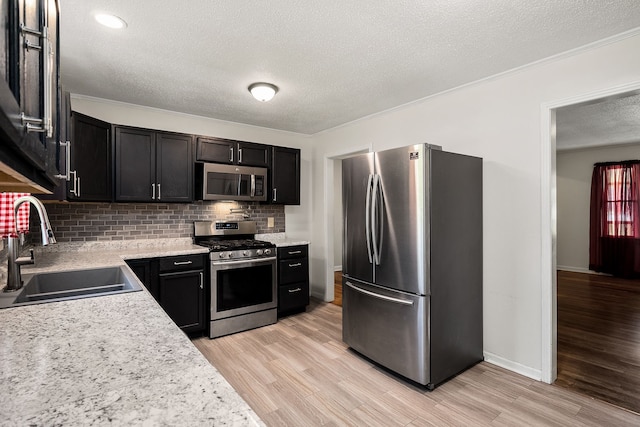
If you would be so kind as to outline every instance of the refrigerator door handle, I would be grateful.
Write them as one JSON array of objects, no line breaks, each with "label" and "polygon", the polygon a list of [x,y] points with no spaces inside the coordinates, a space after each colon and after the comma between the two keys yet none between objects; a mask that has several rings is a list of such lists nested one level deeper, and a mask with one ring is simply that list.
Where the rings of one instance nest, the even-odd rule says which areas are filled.
[{"label": "refrigerator door handle", "polygon": [[377,210],[378,212],[378,197],[380,190],[380,175],[375,173],[373,181],[373,189],[371,197],[372,198],[371,215],[371,223],[372,221],[371,229],[373,252],[374,261],[376,265],[380,265],[381,241],[381,235],[380,238],[380,242],[378,242],[378,227],[379,229]]},{"label": "refrigerator door handle", "polygon": [[413,305],[414,303],[413,301],[396,298],[383,295],[372,292],[361,288],[354,285],[350,282],[346,280],[345,285],[358,292],[380,299],[387,301],[404,305]]},{"label": "refrigerator door handle", "polygon": [[369,262],[370,264],[373,263],[371,247],[371,217],[370,213],[371,207],[372,183],[373,179],[373,174],[369,174],[368,178],[367,187],[366,199],[365,216],[365,227],[366,243]]}]

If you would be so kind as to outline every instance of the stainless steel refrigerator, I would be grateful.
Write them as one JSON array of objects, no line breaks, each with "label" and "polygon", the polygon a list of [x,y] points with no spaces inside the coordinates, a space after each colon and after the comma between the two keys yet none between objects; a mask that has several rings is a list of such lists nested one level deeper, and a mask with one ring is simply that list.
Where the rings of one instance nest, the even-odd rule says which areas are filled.
[{"label": "stainless steel refrigerator", "polygon": [[443,151],[437,147],[422,144],[361,155],[343,160],[343,208],[344,228],[343,253],[343,339],[351,348],[377,363],[430,389],[482,360],[482,159]]}]

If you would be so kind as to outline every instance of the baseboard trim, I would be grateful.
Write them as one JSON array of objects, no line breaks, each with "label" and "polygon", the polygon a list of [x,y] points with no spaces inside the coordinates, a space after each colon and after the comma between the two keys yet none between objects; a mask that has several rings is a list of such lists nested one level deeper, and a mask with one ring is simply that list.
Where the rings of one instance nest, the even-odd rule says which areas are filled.
[{"label": "baseboard trim", "polygon": [[559,265],[555,268],[558,270],[571,272],[582,273],[600,275],[607,275],[609,274],[597,272],[589,269],[580,267],[564,266]]},{"label": "baseboard trim", "polygon": [[334,266],[334,271],[342,271],[342,266],[340,265],[338,266]]},{"label": "baseboard trim", "polygon": [[541,381],[542,375],[541,370],[532,368],[512,361],[486,351],[483,352],[485,361],[498,366],[517,373],[535,380]]}]

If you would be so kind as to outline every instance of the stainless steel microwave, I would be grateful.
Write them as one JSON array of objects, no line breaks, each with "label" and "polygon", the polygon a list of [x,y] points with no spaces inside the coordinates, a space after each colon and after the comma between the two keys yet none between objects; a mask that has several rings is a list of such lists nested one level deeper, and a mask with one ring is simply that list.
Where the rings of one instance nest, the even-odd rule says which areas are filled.
[{"label": "stainless steel microwave", "polygon": [[267,168],[230,165],[211,163],[196,163],[196,188],[198,193],[198,197],[203,200],[233,200],[256,201],[266,201],[267,197]]}]

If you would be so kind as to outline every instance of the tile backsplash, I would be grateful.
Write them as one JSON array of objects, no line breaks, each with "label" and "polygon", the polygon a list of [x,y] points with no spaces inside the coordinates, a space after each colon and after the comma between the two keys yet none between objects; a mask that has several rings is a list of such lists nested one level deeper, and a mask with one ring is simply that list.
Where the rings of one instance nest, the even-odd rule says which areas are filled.
[{"label": "tile backsplash", "polygon": [[[45,205],[57,242],[80,242],[193,237],[193,221],[238,220],[250,220],[257,222],[257,233],[280,233],[285,231],[284,205],[264,205],[252,202],[221,202],[199,201],[190,204],[134,203],[96,203],[46,202]],[[40,235],[37,217],[30,221],[30,236],[38,244]],[[274,227],[268,227],[268,218],[274,218]]]}]

